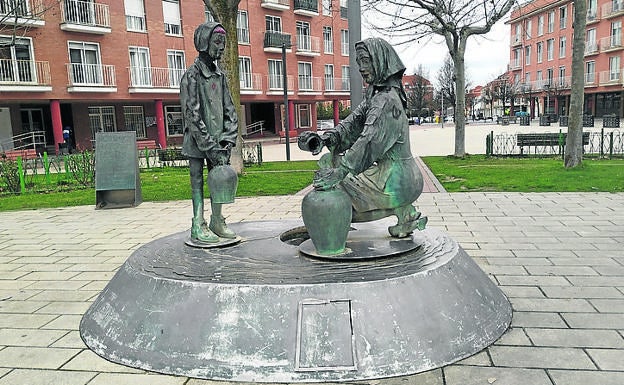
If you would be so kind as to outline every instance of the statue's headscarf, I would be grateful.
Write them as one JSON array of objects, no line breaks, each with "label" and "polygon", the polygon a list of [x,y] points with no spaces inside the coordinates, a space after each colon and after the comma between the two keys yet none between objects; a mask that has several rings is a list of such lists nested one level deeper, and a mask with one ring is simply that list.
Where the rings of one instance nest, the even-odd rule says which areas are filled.
[{"label": "statue's headscarf", "polygon": [[407,99],[405,91],[402,84],[402,76],[406,69],[400,58],[392,46],[386,41],[380,38],[369,38],[355,43],[355,49],[366,49],[370,56],[373,69],[373,78],[367,90],[367,96],[372,96],[375,87],[383,86],[396,87],[405,109],[407,106]]},{"label": "statue's headscarf", "polygon": [[206,52],[208,49],[208,47],[211,36],[214,32],[225,33],[223,26],[219,23],[215,22],[207,22],[199,25],[196,29],[194,33],[194,43],[195,47],[198,52]]}]

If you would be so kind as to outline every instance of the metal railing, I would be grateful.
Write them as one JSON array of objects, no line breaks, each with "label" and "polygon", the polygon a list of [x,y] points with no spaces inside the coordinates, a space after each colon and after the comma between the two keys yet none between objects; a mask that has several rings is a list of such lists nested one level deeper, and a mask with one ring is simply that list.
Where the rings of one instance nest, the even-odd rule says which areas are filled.
[{"label": "metal railing", "polygon": [[266,31],[264,37],[264,48],[281,48],[284,43],[288,49],[291,45],[291,35],[280,32],[270,31]]},{"label": "metal railing", "polygon": [[294,10],[301,10],[313,12],[318,13],[318,0],[294,0]]},{"label": "metal railing", "polygon": [[350,78],[328,78],[330,77],[324,79],[324,90],[327,92],[350,92]]},{"label": "metal railing", "polygon": [[0,17],[3,20],[17,17],[18,18],[30,18],[40,16],[44,9],[43,2],[42,0],[23,0],[19,1],[13,0],[0,0],[0,15],[11,15],[7,17]]},{"label": "metal railing", "polygon": [[24,133],[14,136],[10,139],[2,142],[0,142],[0,151],[2,152],[10,150],[18,150],[31,149],[44,148],[46,145],[46,138],[45,131],[32,131],[30,132]]},{"label": "metal railing", "polygon": [[245,73],[243,71],[240,75],[240,91],[262,91],[262,75],[257,73]]},{"label": "metal railing", "polygon": [[0,84],[27,85],[51,85],[51,80],[49,62],[45,61],[17,60],[7,59],[0,59]]},{"label": "metal railing", "polygon": [[602,71],[599,74],[599,79],[600,85],[609,84],[607,85],[622,84],[622,74],[619,68],[618,70]]},{"label": "metal railing", "polygon": [[115,66],[113,65],[87,64],[77,63],[69,63],[67,65],[69,86],[116,86],[115,70]]},{"label": "metal railing", "polygon": [[320,54],[320,37],[313,37],[309,35],[297,35],[297,40],[296,53],[305,53]]},{"label": "metal railing", "polygon": [[[274,91],[279,90],[283,90],[283,78],[281,74],[277,75],[267,75],[268,81],[269,90]],[[289,91],[293,91],[294,85],[294,79],[291,75],[287,75],[287,87]]]},{"label": "metal railing", "polygon": [[132,87],[163,88],[179,88],[181,79],[186,69],[150,67],[129,67],[130,85]]},{"label": "metal railing", "polygon": [[97,27],[104,27],[108,28],[111,26],[110,21],[109,5],[89,1],[73,0],[63,0],[63,3],[61,7],[61,19],[63,23],[76,24]]},{"label": "metal railing", "polygon": [[584,54],[586,55],[590,55],[599,53],[600,49],[600,46],[598,42],[594,41],[590,42],[587,42],[585,47]]},{"label": "metal railing", "polygon": [[620,0],[618,1],[612,1],[608,2],[602,6],[602,17],[605,18],[613,16],[618,14],[624,11],[624,2]]},{"label": "metal railing", "polygon": [[600,39],[600,46],[602,52],[610,50],[618,49],[622,47],[622,34],[620,33],[621,34],[611,35]]},{"label": "metal railing", "polygon": [[300,75],[298,78],[298,87],[299,91],[308,92],[313,92],[322,91],[323,87],[323,79],[319,77],[315,77],[303,76]]},{"label": "metal railing", "polygon": [[246,132],[241,136],[245,137],[256,133],[260,133],[260,135],[262,135],[264,128],[265,121],[261,119],[261,121],[256,122],[246,126]]}]

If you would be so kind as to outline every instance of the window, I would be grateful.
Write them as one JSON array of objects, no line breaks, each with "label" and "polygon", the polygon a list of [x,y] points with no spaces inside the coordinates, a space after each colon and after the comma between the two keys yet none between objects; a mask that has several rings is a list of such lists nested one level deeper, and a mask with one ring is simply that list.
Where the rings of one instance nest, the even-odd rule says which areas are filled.
[{"label": "window", "polygon": [[537,63],[542,63],[543,59],[543,42],[538,42],[536,45]]},{"label": "window", "polygon": [[553,86],[554,82],[553,81],[554,74],[553,76],[553,70],[552,68],[548,68],[547,71],[547,83],[549,86]]},{"label": "window", "polygon": [[180,12],[179,4],[178,0],[163,0],[162,4],[164,19],[165,33],[172,35],[181,36],[182,34]]},{"label": "window", "polygon": [[526,39],[530,39],[532,36],[532,19],[528,19],[526,23],[526,28],[525,32],[526,36]]},{"label": "window", "polygon": [[299,104],[295,107],[297,107],[297,113],[298,127],[301,128],[307,128],[311,127],[311,120],[310,105],[308,104]]},{"label": "window", "polygon": [[348,0],[340,0],[340,17],[343,19],[347,19],[348,17]]},{"label": "window", "polygon": [[610,42],[611,46],[609,47],[613,48],[621,46],[622,41],[621,36],[622,38],[622,25],[621,21],[611,22],[611,36]]},{"label": "window", "polygon": [[131,31],[146,32],[146,24],[144,7],[143,0],[124,0],[124,4],[127,30]]},{"label": "window", "polygon": [[559,83],[558,81],[559,87],[563,87],[567,86],[565,76],[565,68],[566,67],[563,66],[559,67]]},{"label": "window", "polygon": [[331,4],[332,0],[322,0],[322,15],[329,16],[331,15]]},{"label": "window", "polygon": [[169,77],[169,87],[179,87],[182,76],[186,70],[185,61],[185,55],[184,51],[176,50],[167,50],[167,58]]},{"label": "window", "polygon": [[81,42],[72,42],[68,42],[69,47],[70,65],[70,78],[71,84],[102,84],[103,82],[102,66],[100,64],[100,56],[99,45],[95,43]]},{"label": "window", "polygon": [[522,27],[521,23],[517,23],[516,25],[515,23],[515,33],[513,37],[513,43],[517,43],[521,42],[522,32]]},{"label": "window", "polygon": [[595,61],[589,61],[585,63],[585,79],[586,83],[594,83],[595,81]]},{"label": "window", "polygon": [[521,66],[521,48],[518,48],[513,50],[513,57],[512,66],[515,68],[517,68]]},{"label": "window", "polygon": [[342,79],[341,86],[342,86],[341,90],[344,91],[350,90],[350,67],[348,66],[341,66],[341,81]]},{"label": "window", "polygon": [[125,130],[128,131],[136,131],[136,138],[146,138],[145,122],[143,108],[142,106],[124,106],[123,109],[124,114]]},{"label": "window", "polygon": [[95,139],[95,134],[98,132],[116,132],[115,108],[112,106],[89,106],[88,108],[89,122],[92,135],[92,139]]},{"label": "window", "polygon": [[333,40],[332,27],[326,26],[324,26],[323,29],[324,51],[326,53],[333,53]]},{"label": "window", "polygon": [[566,28],[567,20],[567,8],[564,6],[559,8],[559,19],[560,29],[564,29]]},{"label": "window", "polygon": [[525,49],[525,63],[526,65],[530,65],[531,63],[531,46],[526,46]]},{"label": "window", "polygon": [[609,80],[611,81],[615,81],[619,79],[620,75],[620,57],[618,56],[613,56],[609,58]]},{"label": "window", "polygon": [[280,34],[282,30],[281,25],[281,19],[282,18],[273,16],[267,15],[265,17],[266,27],[266,31],[271,32],[280,32]]},{"label": "window", "polygon": [[333,91],[334,89],[334,66],[331,64],[325,64],[324,75],[325,86],[325,90],[329,91]]},{"label": "window", "polygon": [[595,20],[597,16],[597,0],[588,0],[587,5],[587,20],[590,21]]},{"label": "window", "polygon": [[547,42],[547,60],[550,61],[554,59],[554,39],[548,39]]},{"label": "window", "polygon": [[347,30],[341,30],[341,54],[344,56],[349,56],[349,31]]},{"label": "window", "polygon": [[32,52],[32,43],[30,38],[16,38],[14,45],[10,45],[11,38],[0,37],[0,82],[31,82],[36,81],[36,70],[33,68],[34,64]]},{"label": "window", "polygon": [[548,13],[548,33],[552,33],[554,30],[555,11],[553,10]]},{"label": "window", "polygon": [[538,36],[542,36],[544,33],[544,17],[545,16],[541,15],[539,16],[538,17]]},{"label": "window", "polygon": [[560,37],[559,52],[559,56],[560,58],[564,58],[566,55],[566,40],[567,40],[565,36],[561,36],[563,37]]},{"label": "window", "polygon": [[297,49],[301,51],[308,51],[308,52],[312,50],[311,44],[310,27],[310,23],[301,21],[296,21]]},{"label": "window", "polygon": [[269,89],[283,89],[282,66],[282,60],[275,60],[271,59],[268,60],[269,84]]},{"label": "window", "polygon": [[181,105],[169,105],[164,107],[165,117],[165,123],[167,132],[167,136],[179,136],[183,135],[183,127],[182,120]]},{"label": "window", "polygon": [[215,20],[212,14],[206,5],[205,7],[204,5],[205,11],[204,9],[205,17],[205,22],[214,22]]},{"label": "window", "polygon": [[526,84],[530,84],[531,80],[531,77],[530,72],[526,72],[525,75],[525,82]]},{"label": "window", "polygon": [[249,31],[248,19],[248,15],[247,11],[239,10],[237,17],[237,29],[238,43],[249,44],[250,40]]},{"label": "window", "polygon": [[145,47],[129,47],[130,63],[131,86],[151,86],[151,74],[150,61],[149,48]]},{"label": "window", "polygon": [[64,11],[65,21],[71,23],[87,25],[92,25],[96,24],[96,13],[94,4],[94,0],[64,0],[64,5],[63,3]]},{"label": "window", "polygon": [[306,90],[310,91],[313,90],[312,79],[312,63],[306,62],[298,62],[298,86],[299,90]]},{"label": "window", "polygon": [[251,57],[244,57],[240,56],[239,59],[239,67],[240,85],[240,89],[253,89],[252,78],[251,61]]},{"label": "window", "polygon": [[596,40],[596,30],[597,29],[594,28],[587,30],[586,39],[586,52],[594,52],[598,50]]}]

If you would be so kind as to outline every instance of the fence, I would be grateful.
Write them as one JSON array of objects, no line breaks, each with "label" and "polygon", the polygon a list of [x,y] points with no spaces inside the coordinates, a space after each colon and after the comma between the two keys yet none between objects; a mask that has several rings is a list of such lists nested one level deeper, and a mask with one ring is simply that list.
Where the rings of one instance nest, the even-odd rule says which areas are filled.
[{"label": "fence", "polygon": [[[566,134],[560,130],[559,132],[547,133],[517,134],[512,134],[504,133],[496,134],[492,131],[486,138],[486,155],[491,156],[542,156],[546,157],[559,155],[563,155],[564,151]],[[583,132],[583,151],[585,157],[618,158],[624,157],[624,132],[617,130],[607,132],[603,129],[599,132]]]}]

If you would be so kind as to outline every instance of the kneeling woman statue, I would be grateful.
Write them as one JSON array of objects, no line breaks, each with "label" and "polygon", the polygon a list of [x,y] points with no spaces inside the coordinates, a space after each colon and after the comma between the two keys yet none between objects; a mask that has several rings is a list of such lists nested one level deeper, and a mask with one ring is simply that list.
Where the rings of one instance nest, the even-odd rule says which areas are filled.
[{"label": "kneeling woman statue", "polygon": [[352,205],[352,222],[368,222],[394,215],[398,218],[397,224],[388,228],[390,235],[397,238],[407,237],[416,229],[423,230],[428,219],[420,214],[412,204],[421,194],[423,187],[422,176],[410,150],[409,127],[406,113],[407,99],[402,83],[402,78],[405,68],[398,55],[389,43],[380,38],[370,38],[355,44],[359,72],[368,85],[364,99],[351,114],[333,129],[325,131],[322,135],[312,132],[303,132],[298,139],[299,148],[318,154],[325,145],[331,151],[319,160],[320,170],[315,174],[314,187],[318,190],[327,190],[335,187],[341,189],[350,197]]}]

